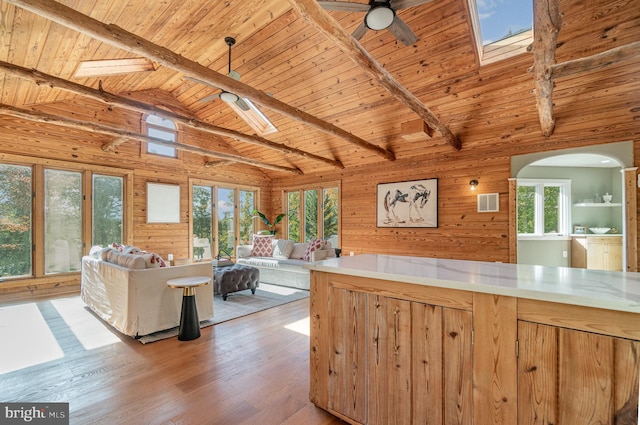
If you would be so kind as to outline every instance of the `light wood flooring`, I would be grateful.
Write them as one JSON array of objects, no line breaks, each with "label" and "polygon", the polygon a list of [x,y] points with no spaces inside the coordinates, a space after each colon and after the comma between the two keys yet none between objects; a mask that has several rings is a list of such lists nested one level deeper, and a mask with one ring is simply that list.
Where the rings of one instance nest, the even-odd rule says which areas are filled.
[{"label": "light wood flooring", "polygon": [[[87,349],[53,298],[35,303],[63,353],[60,358],[6,373],[0,375],[0,401],[70,402],[70,424],[201,424],[240,425],[345,424],[308,402],[309,380],[309,336],[284,327],[309,316],[309,300],[301,300],[203,329],[200,339],[184,342],[172,338],[144,345],[111,329],[92,315],[81,322],[98,321],[100,333],[107,329],[112,342],[102,347]],[[0,342],[0,350],[13,349]]]}]

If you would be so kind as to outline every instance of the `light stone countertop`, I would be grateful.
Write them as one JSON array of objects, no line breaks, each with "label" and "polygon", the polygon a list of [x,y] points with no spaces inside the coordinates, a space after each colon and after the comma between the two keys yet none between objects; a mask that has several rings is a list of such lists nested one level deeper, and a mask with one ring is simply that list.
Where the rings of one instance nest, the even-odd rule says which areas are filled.
[{"label": "light stone countertop", "polygon": [[554,267],[417,257],[369,254],[329,259],[303,266],[311,270],[409,283],[531,299],[637,313],[640,313],[640,273],[590,270],[575,268]]}]

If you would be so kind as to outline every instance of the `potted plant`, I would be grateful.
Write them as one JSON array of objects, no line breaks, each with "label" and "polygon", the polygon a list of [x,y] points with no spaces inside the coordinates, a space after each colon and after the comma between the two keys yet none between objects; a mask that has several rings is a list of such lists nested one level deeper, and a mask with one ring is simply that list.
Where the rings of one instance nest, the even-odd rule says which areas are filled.
[{"label": "potted plant", "polygon": [[275,221],[274,219],[273,223],[267,218],[265,214],[262,213],[257,210],[253,210],[253,212],[257,217],[261,218],[264,223],[266,224],[269,229],[269,233],[275,236],[276,235],[276,231],[275,226],[287,215],[283,213],[282,213],[276,216]]}]

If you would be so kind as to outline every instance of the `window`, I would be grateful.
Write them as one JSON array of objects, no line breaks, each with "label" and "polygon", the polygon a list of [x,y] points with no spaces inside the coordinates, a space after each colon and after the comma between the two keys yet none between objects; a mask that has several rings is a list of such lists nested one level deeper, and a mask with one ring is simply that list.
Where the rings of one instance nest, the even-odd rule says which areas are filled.
[{"label": "window", "polygon": [[254,229],[254,216],[253,211],[255,208],[255,191],[239,190],[240,197],[239,200],[239,214],[240,236],[240,244],[251,244],[253,239]]},{"label": "window", "polygon": [[192,186],[192,218],[193,248],[192,257],[195,259],[212,258],[211,245],[212,247],[213,205],[213,187],[203,186]]},{"label": "window", "polygon": [[525,52],[527,48],[533,41],[533,5],[532,0],[503,0],[491,1],[469,0],[473,26],[481,64],[487,64],[511,57]]},{"label": "window", "polygon": [[300,242],[302,237],[305,242],[315,238],[322,238],[331,241],[333,247],[339,247],[339,186],[329,186],[327,187],[293,190],[285,192],[286,198],[286,209],[288,218],[287,225],[287,238]]},{"label": "window", "polygon": [[30,275],[32,270],[32,189],[33,185],[32,178],[32,167],[7,164],[0,164],[0,253],[0,277],[17,277]]},{"label": "window", "polygon": [[287,232],[288,238],[295,241],[300,241],[300,225],[301,221],[300,214],[300,191],[293,192],[287,192],[287,215],[288,219],[287,221],[288,225]]},{"label": "window", "polygon": [[318,190],[304,190],[304,204],[303,208],[304,214],[304,241],[309,241],[313,238],[318,237]]},{"label": "window", "polygon": [[[152,138],[168,142],[175,143],[177,140],[177,130],[175,125],[172,121],[153,115],[148,115],[145,121],[146,125],[147,135]],[[177,158],[177,149],[172,147],[157,143],[149,142],[145,144],[146,146],[146,153],[173,158]]]},{"label": "window", "polygon": [[327,240],[331,241],[333,247],[339,247],[339,238],[338,225],[339,221],[338,214],[338,190],[337,186],[332,188],[327,188],[323,189],[323,210],[322,237]]},{"label": "window", "polygon": [[232,258],[235,254],[235,245],[240,244],[251,244],[254,230],[254,223],[253,212],[257,195],[257,189],[224,186],[220,186],[212,182],[193,179],[190,183],[190,187],[192,211],[192,233],[193,237],[192,256],[195,260],[205,260],[219,256]]},{"label": "window", "polygon": [[92,244],[97,245],[106,246],[115,241],[124,241],[123,236],[124,212],[123,208],[124,200],[124,177],[119,177],[94,174],[92,188]]},{"label": "window", "polygon": [[77,168],[72,164],[50,160],[42,160],[11,155],[13,164],[0,163],[0,275],[4,278],[46,277],[50,279],[57,274],[80,271],[82,255],[87,253],[92,245],[105,245],[128,240],[124,203],[126,189],[131,187],[132,171],[112,169],[114,175],[105,175],[106,167],[100,167],[100,174],[94,172],[85,165]]},{"label": "window", "polygon": [[517,231],[519,236],[537,236],[570,235],[570,206],[570,180],[562,180],[519,179],[517,187]]},{"label": "window", "polygon": [[45,236],[44,240],[45,246],[45,274],[75,271],[79,271],[82,254],[82,226],[83,222],[82,209],[82,173],[78,172],[46,169],[45,174],[44,222]]},{"label": "window", "polygon": [[235,255],[236,236],[235,223],[236,219],[235,210],[235,189],[225,188],[218,188],[217,206],[218,232],[217,245],[218,253],[226,257]]}]

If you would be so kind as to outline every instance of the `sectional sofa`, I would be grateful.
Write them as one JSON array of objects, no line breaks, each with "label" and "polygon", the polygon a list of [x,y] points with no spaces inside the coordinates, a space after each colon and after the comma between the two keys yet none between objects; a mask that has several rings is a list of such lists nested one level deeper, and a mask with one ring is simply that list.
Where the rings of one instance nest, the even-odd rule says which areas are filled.
[{"label": "sectional sofa", "polygon": [[304,264],[336,257],[335,250],[328,241],[317,239],[301,243],[290,240],[276,238],[272,236],[255,235],[252,245],[238,245],[236,251],[236,262],[258,268],[260,272],[260,282],[301,289],[310,290],[310,271],[302,267]]}]

